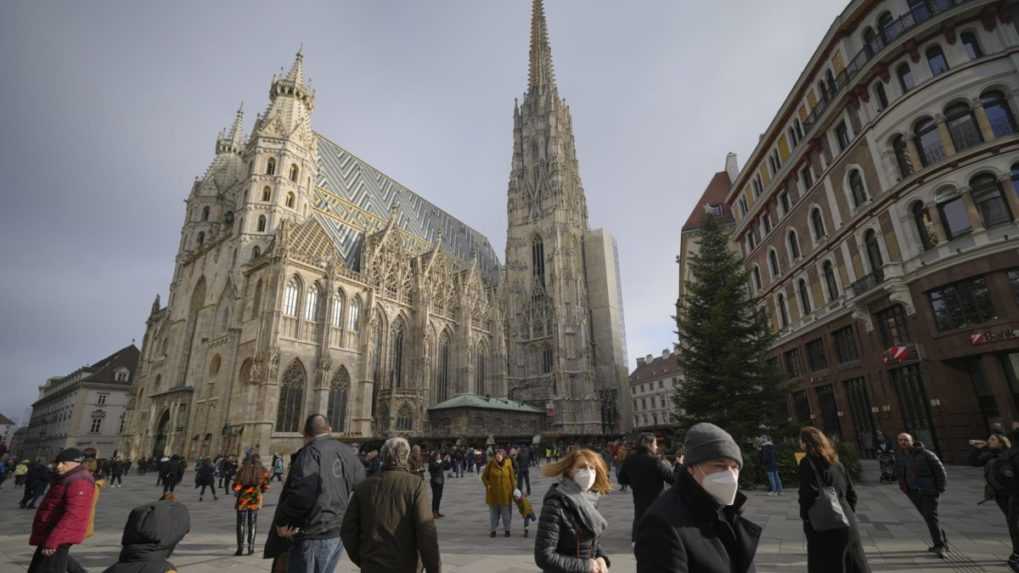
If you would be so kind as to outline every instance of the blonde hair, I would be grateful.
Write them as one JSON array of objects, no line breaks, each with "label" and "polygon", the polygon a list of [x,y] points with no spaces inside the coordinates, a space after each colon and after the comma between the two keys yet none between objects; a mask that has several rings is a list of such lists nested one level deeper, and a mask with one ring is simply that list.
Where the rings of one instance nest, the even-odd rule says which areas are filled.
[{"label": "blonde hair", "polygon": [[612,491],[608,476],[608,471],[603,460],[600,455],[589,449],[573,449],[564,458],[557,462],[545,465],[542,470],[543,474],[547,477],[554,477],[558,476],[569,477],[568,475],[576,465],[579,457],[595,467],[595,482],[591,490],[601,494],[606,494]]}]

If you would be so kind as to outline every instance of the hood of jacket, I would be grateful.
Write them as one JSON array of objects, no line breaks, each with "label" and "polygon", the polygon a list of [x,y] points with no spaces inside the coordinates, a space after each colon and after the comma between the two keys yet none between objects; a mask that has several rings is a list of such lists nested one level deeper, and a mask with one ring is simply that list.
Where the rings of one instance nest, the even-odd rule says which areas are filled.
[{"label": "hood of jacket", "polygon": [[122,549],[119,562],[128,562],[164,560],[170,556],[176,546],[190,530],[190,515],[185,505],[172,501],[158,501],[133,508],[130,514],[122,538]]}]

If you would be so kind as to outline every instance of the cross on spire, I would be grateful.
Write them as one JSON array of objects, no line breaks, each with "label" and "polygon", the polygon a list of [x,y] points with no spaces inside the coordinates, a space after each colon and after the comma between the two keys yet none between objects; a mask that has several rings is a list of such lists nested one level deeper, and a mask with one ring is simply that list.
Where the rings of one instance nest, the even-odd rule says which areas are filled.
[{"label": "cross on spire", "polygon": [[531,31],[529,61],[529,74],[528,93],[542,92],[548,89],[555,91],[556,87],[547,27],[543,4],[543,0],[533,0],[532,9]]}]

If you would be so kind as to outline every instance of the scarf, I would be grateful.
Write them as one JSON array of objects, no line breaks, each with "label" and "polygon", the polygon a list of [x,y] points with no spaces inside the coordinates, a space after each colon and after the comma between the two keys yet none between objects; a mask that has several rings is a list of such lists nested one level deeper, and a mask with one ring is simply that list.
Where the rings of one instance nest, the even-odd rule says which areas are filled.
[{"label": "scarf", "polygon": [[564,477],[557,485],[556,490],[576,512],[583,526],[596,536],[600,537],[607,527],[607,522],[596,508],[598,496],[592,492],[582,492],[579,485],[571,479]]}]

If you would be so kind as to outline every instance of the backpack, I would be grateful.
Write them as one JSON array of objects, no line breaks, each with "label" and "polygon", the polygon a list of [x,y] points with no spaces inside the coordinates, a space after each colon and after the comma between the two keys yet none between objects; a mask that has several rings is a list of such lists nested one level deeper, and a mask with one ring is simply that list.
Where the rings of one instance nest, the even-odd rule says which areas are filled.
[{"label": "backpack", "polygon": [[1015,458],[1017,452],[1013,450],[1008,450],[997,457],[989,461],[985,466],[985,477],[991,489],[997,494],[1006,494],[1019,493],[1019,472],[1016,467]]},{"label": "backpack", "polygon": [[818,470],[813,461],[807,458],[814,472],[815,482],[818,489],[818,496],[808,510],[808,516],[811,527],[816,531],[821,532],[849,528],[850,522],[840,501],[838,492],[833,485],[825,485]]}]

